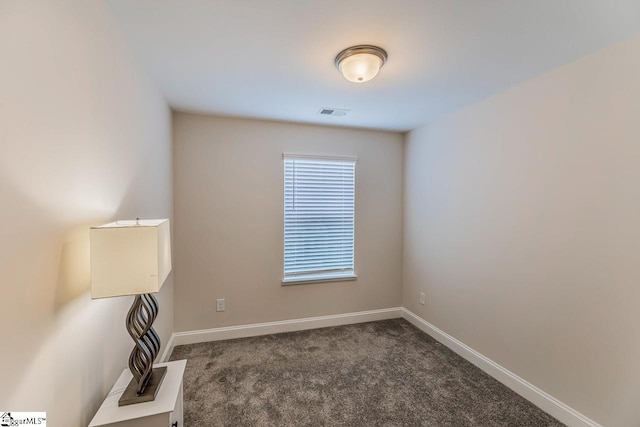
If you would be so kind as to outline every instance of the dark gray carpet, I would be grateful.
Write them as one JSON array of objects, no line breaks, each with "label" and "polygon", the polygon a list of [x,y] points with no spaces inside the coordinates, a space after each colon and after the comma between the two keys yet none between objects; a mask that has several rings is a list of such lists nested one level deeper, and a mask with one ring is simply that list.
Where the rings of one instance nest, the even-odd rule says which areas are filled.
[{"label": "dark gray carpet", "polygon": [[227,426],[453,426],[559,426],[563,425],[403,319],[384,321],[242,339],[176,346],[170,360],[188,359],[184,382],[184,423],[186,427]]}]

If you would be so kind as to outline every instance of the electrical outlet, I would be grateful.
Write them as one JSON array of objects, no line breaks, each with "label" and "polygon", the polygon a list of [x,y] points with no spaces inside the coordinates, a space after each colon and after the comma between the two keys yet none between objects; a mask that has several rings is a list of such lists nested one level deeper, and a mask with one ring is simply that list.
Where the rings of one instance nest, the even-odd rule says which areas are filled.
[{"label": "electrical outlet", "polygon": [[216,311],[219,312],[225,311],[225,299],[217,299],[216,302]]},{"label": "electrical outlet", "polygon": [[420,292],[419,296],[419,300],[420,304],[424,305],[426,301],[426,294],[424,292]]}]

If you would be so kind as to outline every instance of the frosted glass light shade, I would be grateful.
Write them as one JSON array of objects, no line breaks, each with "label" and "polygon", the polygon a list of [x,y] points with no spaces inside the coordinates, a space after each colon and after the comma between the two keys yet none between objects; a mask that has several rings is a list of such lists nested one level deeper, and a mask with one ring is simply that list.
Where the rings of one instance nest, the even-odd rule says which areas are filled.
[{"label": "frosted glass light shade", "polygon": [[345,78],[351,82],[360,83],[366,82],[374,78],[378,74],[379,70],[382,65],[382,61],[379,57],[372,54],[364,53],[361,54],[357,54],[344,59],[340,64],[339,68]]},{"label": "frosted glass light shade", "polygon": [[100,298],[158,292],[162,286],[172,268],[171,262],[170,224],[168,218],[158,220],[120,221],[91,228],[90,233],[91,268],[91,287],[93,299]]},{"label": "frosted glass light shade", "polygon": [[371,45],[357,45],[345,49],[338,54],[335,59],[335,64],[347,80],[356,83],[361,83],[366,82],[374,78],[387,59],[387,54],[385,50],[379,47]]}]

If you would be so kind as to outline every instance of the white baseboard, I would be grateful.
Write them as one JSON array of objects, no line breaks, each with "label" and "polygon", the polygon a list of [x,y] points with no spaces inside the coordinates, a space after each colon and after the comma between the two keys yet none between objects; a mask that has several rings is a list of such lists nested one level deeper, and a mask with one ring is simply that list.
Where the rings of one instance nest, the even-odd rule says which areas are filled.
[{"label": "white baseboard", "polygon": [[175,333],[172,333],[158,362],[159,363],[164,363],[169,361],[169,358],[172,352],[175,345],[174,342]]},{"label": "white baseboard", "polygon": [[603,427],[572,408],[535,386],[448,334],[423,319],[402,306],[402,317],[453,351],[514,391],[560,421],[571,427]]},{"label": "white baseboard", "polygon": [[205,342],[240,338],[288,332],[359,323],[397,318],[402,317],[402,307],[397,307],[349,313],[287,320],[217,328],[202,330],[173,333],[162,355],[161,362],[166,362],[175,346]]}]

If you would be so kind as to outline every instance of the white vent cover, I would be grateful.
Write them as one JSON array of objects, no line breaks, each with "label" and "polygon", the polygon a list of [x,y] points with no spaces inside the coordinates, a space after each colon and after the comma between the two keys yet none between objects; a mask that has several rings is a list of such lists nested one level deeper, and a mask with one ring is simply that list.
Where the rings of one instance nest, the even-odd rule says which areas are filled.
[{"label": "white vent cover", "polygon": [[330,108],[321,108],[318,112],[318,114],[322,115],[339,116],[345,116],[350,110],[346,109]]}]

